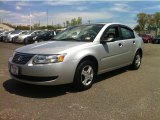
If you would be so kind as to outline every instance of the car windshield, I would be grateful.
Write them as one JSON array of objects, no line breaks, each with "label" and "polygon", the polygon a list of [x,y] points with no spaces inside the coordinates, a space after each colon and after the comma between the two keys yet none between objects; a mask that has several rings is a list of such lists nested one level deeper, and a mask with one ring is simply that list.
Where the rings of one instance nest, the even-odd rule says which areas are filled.
[{"label": "car windshield", "polygon": [[159,35],[155,38],[160,38],[160,35]]},{"label": "car windshield", "polygon": [[22,34],[26,35],[31,34],[33,32],[31,31],[27,31]]},{"label": "car windshield", "polygon": [[77,41],[88,42],[92,42],[95,38],[104,25],[102,24],[91,24],[89,25],[82,25],[70,27],[62,32],[61,32],[56,36],[52,39],[54,40],[63,41]]},{"label": "car windshield", "polygon": [[18,34],[22,31],[17,30],[15,31],[14,31],[10,34]]}]

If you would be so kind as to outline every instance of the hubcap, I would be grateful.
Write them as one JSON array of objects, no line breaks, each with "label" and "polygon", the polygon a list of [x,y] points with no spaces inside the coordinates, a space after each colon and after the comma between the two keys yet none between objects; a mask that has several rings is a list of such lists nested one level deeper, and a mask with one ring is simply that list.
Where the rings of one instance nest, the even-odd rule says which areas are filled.
[{"label": "hubcap", "polygon": [[139,54],[136,56],[135,63],[136,67],[139,67],[141,63],[141,58]]},{"label": "hubcap", "polygon": [[91,84],[93,79],[94,73],[93,68],[89,65],[85,66],[82,70],[81,75],[81,80],[83,84],[83,85],[87,86]]}]

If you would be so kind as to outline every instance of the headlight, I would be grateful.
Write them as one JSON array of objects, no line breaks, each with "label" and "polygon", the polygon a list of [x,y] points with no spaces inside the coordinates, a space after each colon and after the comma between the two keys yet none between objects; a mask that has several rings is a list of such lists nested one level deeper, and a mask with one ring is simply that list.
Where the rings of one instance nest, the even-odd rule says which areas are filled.
[{"label": "headlight", "polygon": [[32,40],[34,40],[38,37],[37,36],[32,38],[34,39]]},{"label": "headlight", "polygon": [[37,55],[33,60],[33,64],[45,64],[52,63],[63,62],[64,58],[66,54],[58,54],[56,55]]}]

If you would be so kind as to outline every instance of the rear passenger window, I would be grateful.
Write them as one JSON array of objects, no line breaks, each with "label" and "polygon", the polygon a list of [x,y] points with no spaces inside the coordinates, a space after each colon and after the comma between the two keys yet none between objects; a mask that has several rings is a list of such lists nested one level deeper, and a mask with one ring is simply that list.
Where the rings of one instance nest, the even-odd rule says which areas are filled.
[{"label": "rear passenger window", "polygon": [[123,39],[130,39],[135,38],[134,33],[132,30],[125,28],[120,28],[121,30]]}]

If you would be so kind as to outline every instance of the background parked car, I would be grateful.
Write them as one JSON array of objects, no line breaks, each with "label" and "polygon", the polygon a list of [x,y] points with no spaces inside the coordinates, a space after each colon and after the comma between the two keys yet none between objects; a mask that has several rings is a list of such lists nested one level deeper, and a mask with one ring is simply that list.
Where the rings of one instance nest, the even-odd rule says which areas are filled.
[{"label": "background parked car", "polygon": [[39,35],[33,38],[33,43],[35,41],[39,42],[43,41],[47,41],[54,37],[56,34],[56,32],[54,31],[46,31],[42,34],[39,34]]},{"label": "background parked car", "polygon": [[146,43],[152,43],[153,37],[151,35],[145,34],[146,35],[142,35],[143,42]]},{"label": "background parked car", "polygon": [[5,33],[4,31],[2,35],[1,33],[0,40],[1,41],[3,41],[8,38],[6,37],[11,34],[13,31],[5,31]]},{"label": "background parked car", "polygon": [[3,37],[4,31],[0,31],[0,41],[4,40],[3,39]]},{"label": "background parked car", "polygon": [[43,31],[38,31],[40,30],[36,31],[28,31],[18,36],[14,41],[16,43],[22,43],[27,44],[28,42],[28,37],[32,36],[32,37],[36,36],[36,35],[41,33]]},{"label": "background parked car", "polygon": [[12,34],[7,35],[7,37],[2,41],[7,42],[13,42],[13,38],[19,35],[24,33],[26,31],[16,30],[11,33]]},{"label": "background parked car", "polygon": [[160,35],[159,35],[153,39],[152,43],[159,44],[160,44]]},{"label": "background parked car", "polygon": [[44,31],[38,31],[40,32],[36,32],[38,33],[33,35],[26,37],[28,38],[24,38],[26,39],[24,44],[30,44],[35,42],[34,39],[35,38],[40,35],[44,33]]}]

